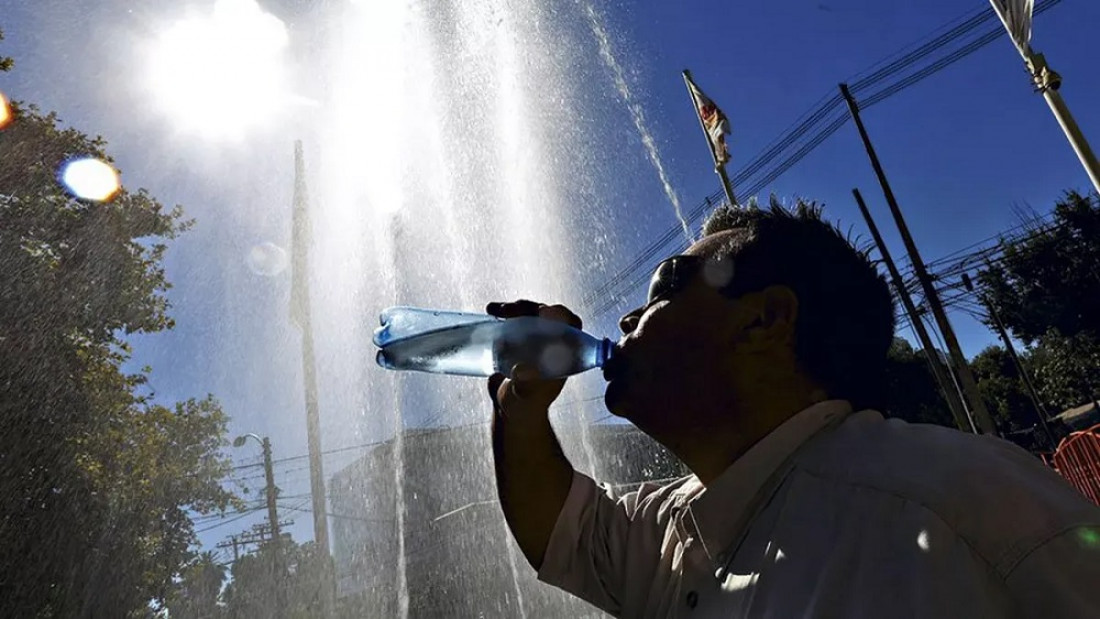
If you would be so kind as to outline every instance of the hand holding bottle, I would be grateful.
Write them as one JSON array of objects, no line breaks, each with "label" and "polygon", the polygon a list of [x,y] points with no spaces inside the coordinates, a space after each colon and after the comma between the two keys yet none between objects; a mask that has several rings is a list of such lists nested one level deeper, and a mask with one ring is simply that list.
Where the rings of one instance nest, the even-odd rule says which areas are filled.
[{"label": "hand holding bottle", "polygon": [[[541,377],[537,367],[521,364],[512,368],[510,377],[500,373],[492,375],[488,382],[490,396],[499,412],[504,415],[521,414],[525,411],[546,411],[563,389],[567,379],[546,379]],[[578,330],[584,328],[581,318],[562,305],[547,305],[525,300],[512,302],[500,303],[489,303],[485,311],[490,315],[506,319],[524,316],[534,316],[567,324]]]}]

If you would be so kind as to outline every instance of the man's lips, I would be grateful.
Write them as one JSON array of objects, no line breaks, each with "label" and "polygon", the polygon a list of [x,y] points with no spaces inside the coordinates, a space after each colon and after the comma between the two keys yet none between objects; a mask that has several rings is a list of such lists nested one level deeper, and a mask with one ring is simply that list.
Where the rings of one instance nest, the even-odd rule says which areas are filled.
[{"label": "man's lips", "polygon": [[627,361],[621,348],[617,346],[615,346],[609,359],[602,367],[602,373],[605,380],[609,382],[624,375],[627,365]]}]

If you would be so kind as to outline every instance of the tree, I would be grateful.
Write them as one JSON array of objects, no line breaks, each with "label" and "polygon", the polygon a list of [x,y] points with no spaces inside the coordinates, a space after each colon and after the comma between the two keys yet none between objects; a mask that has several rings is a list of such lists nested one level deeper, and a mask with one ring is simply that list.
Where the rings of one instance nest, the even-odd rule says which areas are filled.
[{"label": "tree", "polygon": [[[0,72],[4,72],[9,71],[13,68],[14,64],[14,60],[12,58],[4,56],[0,56]],[[4,39],[2,29],[0,29],[0,41]]]},{"label": "tree", "polygon": [[1025,222],[1028,233],[1021,238],[1002,240],[1004,258],[978,276],[984,292],[984,302],[998,312],[1007,328],[1027,345],[1025,356],[1041,399],[1051,415],[1087,403],[1097,397],[1100,385],[1100,195],[1084,195],[1071,191],[1055,204],[1051,223],[1041,224],[1035,216]]},{"label": "tree", "polygon": [[1017,337],[1030,345],[1053,330],[1067,337],[1081,332],[1100,333],[1100,196],[1068,192],[1055,206],[1051,223],[1043,226],[1036,218],[1026,222],[1028,233],[1020,240],[1002,240],[1003,256],[994,267],[983,272],[978,276],[987,300],[999,314],[1007,328]]},{"label": "tree", "polygon": [[166,605],[170,619],[218,619],[224,615],[224,609],[219,603],[222,586],[225,580],[227,570],[225,566],[219,563],[212,552],[205,552],[198,555],[183,568],[179,581],[168,598]]},{"label": "tree", "polygon": [[287,619],[308,619],[321,616],[325,583],[331,581],[325,577],[326,570],[331,570],[331,561],[327,552],[323,552],[312,542],[298,544],[286,536],[279,545],[283,553],[286,572],[281,578],[277,576],[275,559],[276,545],[270,542],[262,545],[256,553],[240,557],[232,566],[232,581],[226,588],[223,595],[227,616],[231,619],[259,619],[275,616],[276,588],[281,586],[285,595],[285,605],[281,616]]},{"label": "tree", "polygon": [[1036,387],[1044,403],[1052,414],[1095,401],[1100,395],[1100,340],[1093,332],[1083,331],[1067,337],[1052,330],[1038,339],[1029,351]]},{"label": "tree", "polygon": [[971,360],[971,367],[978,382],[979,392],[992,413],[998,426],[1009,431],[1017,431],[1034,427],[1038,422],[1037,413],[1017,368],[1004,348],[997,346],[988,346]]},{"label": "tree", "polygon": [[144,190],[119,192],[109,203],[92,203],[69,196],[56,180],[61,163],[74,156],[93,156],[109,163],[105,141],[62,126],[56,114],[43,114],[31,105],[13,102],[14,121],[0,132],[0,418],[5,423],[0,442],[0,616],[43,617],[119,617],[147,614],[150,601],[162,600],[189,557],[195,537],[187,509],[209,514],[235,504],[236,498],[219,485],[230,464],[223,454],[226,417],[213,397],[165,405],[157,403],[148,382],[148,367],[132,375],[121,369],[132,353],[125,336],[171,329],[162,259],[167,242],[189,227],[179,207],[167,210]]},{"label": "tree", "polygon": [[885,399],[882,412],[887,416],[903,419],[911,423],[931,423],[954,428],[956,425],[949,408],[940,391],[923,351],[915,349],[903,338],[895,338],[888,352],[887,366],[885,371],[886,379]]}]

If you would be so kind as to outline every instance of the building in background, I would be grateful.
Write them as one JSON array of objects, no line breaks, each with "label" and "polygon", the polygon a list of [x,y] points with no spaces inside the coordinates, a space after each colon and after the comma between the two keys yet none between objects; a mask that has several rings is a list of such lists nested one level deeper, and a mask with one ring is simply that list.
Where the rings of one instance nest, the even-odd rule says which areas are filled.
[{"label": "building in background", "polygon": [[[602,616],[598,611],[539,581],[512,540],[497,502],[488,425],[482,424],[468,427],[408,430],[399,449],[393,440],[378,446],[331,477],[329,488],[338,597],[343,607],[360,616],[400,616],[402,590],[407,592],[409,617],[485,617]],[[621,492],[630,491],[641,481],[681,477],[683,468],[671,454],[632,426],[610,424],[589,427],[579,442],[589,454],[601,454],[594,467],[584,468],[585,454],[568,454],[577,466]],[[404,452],[400,463],[396,451]]]}]

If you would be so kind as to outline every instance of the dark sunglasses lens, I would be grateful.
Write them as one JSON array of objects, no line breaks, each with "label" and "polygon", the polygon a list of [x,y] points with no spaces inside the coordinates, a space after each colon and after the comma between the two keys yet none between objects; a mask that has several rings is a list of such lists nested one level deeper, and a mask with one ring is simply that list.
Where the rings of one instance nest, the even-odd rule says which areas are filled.
[{"label": "dark sunglasses lens", "polygon": [[651,303],[660,298],[667,298],[671,296],[684,286],[685,280],[689,278],[689,269],[685,268],[686,261],[673,258],[661,263],[655,271],[651,280],[647,297],[647,302]]}]

